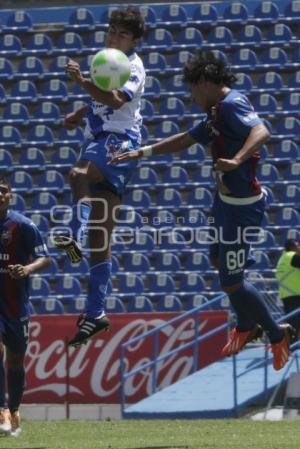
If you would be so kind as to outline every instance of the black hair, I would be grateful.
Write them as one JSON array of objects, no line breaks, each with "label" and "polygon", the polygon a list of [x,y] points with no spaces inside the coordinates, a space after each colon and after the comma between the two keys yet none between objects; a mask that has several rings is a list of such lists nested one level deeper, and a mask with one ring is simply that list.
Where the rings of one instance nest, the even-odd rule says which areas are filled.
[{"label": "black hair", "polygon": [[224,85],[230,87],[233,83],[237,81],[237,77],[231,72],[231,68],[221,59],[219,59],[215,56],[213,52],[209,51],[198,50],[194,56],[194,57],[187,61],[184,67],[184,81],[191,84],[196,84],[200,81],[210,81],[218,85]]},{"label": "black hair", "polygon": [[292,251],[295,245],[296,244],[298,243],[296,239],[290,238],[291,239],[287,239],[285,243],[285,250],[288,251]]},{"label": "black hair", "polygon": [[9,191],[11,191],[11,186],[9,182],[5,177],[0,175],[0,184],[5,185],[8,187]]},{"label": "black hair", "polygon": [[141,12],[137,7],[129,6],[125,8],[119,8],[112,11],[109,21],[109,26],[122,26],[129,31],[133,33],[134,38],[139,38],[143,36],[145,30],[145,26],[144,19]]}]

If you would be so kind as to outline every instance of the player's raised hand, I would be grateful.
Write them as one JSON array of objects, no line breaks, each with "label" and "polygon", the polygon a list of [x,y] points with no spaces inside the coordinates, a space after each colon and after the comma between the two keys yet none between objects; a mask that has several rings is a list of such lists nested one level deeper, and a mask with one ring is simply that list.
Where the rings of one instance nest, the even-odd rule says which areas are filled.
[{"label": "player's raised hand", "polygon": [[140,150],[132,150],[132,151],[121,153],[123,154],[118,155],[115,157],[109,162],[108,161],[108,165],[113,164],[117,164],[123,162],[130,161],[134,159],[136,159],[143,156],[143,152]]},{"label": "player's raised hand", "polygon": [[81,83],[83,80],[84,79],[81,72],[79,63],[71,59],[70,59],[67,64],[65,68],[65,72],[70,75],[71,78],[76,82]]},{"label": "player's raised hand", "polygon": [[230,159],[218,158],[214,165],[214,169],[217,171],[224,171],[222,172],[230,171],[235,169],[240,165],[238,161],[234,159]]},{"label": "player's raised hand", "polygon": [[20,264],[15,264],[17,265],[10,265],[8,266],[9,274],[13,279],[20,279],[26,277],[30,274],[29,271],[26,266],[24,266]]}]

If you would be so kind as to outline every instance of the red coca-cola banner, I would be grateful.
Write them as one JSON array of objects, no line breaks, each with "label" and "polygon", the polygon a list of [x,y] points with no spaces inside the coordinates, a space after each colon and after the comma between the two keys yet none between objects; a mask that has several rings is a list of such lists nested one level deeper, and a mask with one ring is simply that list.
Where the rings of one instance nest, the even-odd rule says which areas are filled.
[{"label": "red coca-cola banner", "polygon": [[[120,403],[120,345],[125,342],[158,326],[178,315],[178,313],[133,313],[129,314],[111,314],[113,324],[109,332],[98,334],[85,345],[78,348],[70,348],[67,356],[66,339],[74,334],[76,317],[71,315],[32,316],[30,326],[30,340],[25,362],[27,377],[27,386],[23,401],[29,403],[58,403],[66,401],[66,393],[71,403]],[[173,383],[180,378],[185,377],[191,372],[193,358],[191,349],[187,349],[159,363],[157,369],[158,389]],[[158,353],[161,355],[192,340],[195,334],[193,318],[189,317],[164,328],[159,335]],[[153,336],[130,346],[126,351],[125,358],[126,371],[130,371],[152,360],[153,350]],[[126,382],[126,402],[136,402],[151,393],[151,369],[147,369],[129,378]],[[204,366],[220,358],[220,350],[226,339],[226,330],[199,344],[199,366]],[[228,321],[228,316],[226,311],[216,311],[212,312],[201,312],[200,319],[199,334],[203,334]]]}]

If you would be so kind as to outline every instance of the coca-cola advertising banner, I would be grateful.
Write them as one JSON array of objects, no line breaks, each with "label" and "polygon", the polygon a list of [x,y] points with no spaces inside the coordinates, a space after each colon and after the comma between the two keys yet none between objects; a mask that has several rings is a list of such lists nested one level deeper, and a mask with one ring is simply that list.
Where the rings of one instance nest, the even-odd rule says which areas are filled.
[{"label": "coca-cola advertising banner", "polygon": [[[66,340],[75,333],[76,316],[70,315],[32,316],[30,326],[30,339],[25,362],[27,378],[24,402],[31,403],[58,403],[68,401],[72,403],[120,403],[120,348],[121,344],[166,322],[178,315],[178,313],[133,313],[129,314],[113,314],[110,331],[100,333],[79,348],[68,348],[68,358]],[[186,349],[157,364],[157,385],[159,389],[173,383],[180,378],[186,377],[191,372],[193,360],[193,349]],[[159,356],[193,340],[195,334],[194,319],[190,316],[166,327],[159,332],[158,347]],[[153,337],[148,337],[128,347],[125,354],[125,364],[127,372],[137,368],[153,359]],[[126,382],[126,399],[128,403],[138,401],[151,393],[152,370],[149,368],[129,378]],[[199,368],[218,359],[227,334],[225,330],[199,344]],[[224,311],[200,312],[199,336],[228,321],[228,313]]]}]

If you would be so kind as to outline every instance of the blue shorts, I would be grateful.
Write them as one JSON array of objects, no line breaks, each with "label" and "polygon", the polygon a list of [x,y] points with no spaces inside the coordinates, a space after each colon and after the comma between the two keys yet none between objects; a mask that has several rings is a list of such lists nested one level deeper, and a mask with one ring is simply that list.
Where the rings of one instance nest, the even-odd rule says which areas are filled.
[{"label": "blue shorts", "polygon": [[222,287],[227,287],[242,282],[244,275],[244,269],[255,263],[255,259],[251,254],[251,247],[257,240],[260,232],[266,204],[266,200],[264,195],[257,201],[249,205],[236,205],[228,204],[221,200],[218,194],[216,194],[211,212],[210,241],[210,256],[218,261],[218,266],[220,283]]},{"label": "blue shorts", "polygon": [[121,134],[110,132],[103,132],[94,140],[88,140],[83,144],[79,158],[79,160],[89,160],[102,172],[106,179],[105,187],[120,196],[124,193],[126,185],[129,181],[133,171],[136,167],[138,163],[138,159],[128,162],[111,165],[107,165],[114,157],[123,152],[134,150],[139,146],[136,142]]},{"label": "blue shorts", "polygon": [[8,319],[0,314],[0,332],[2,335],[2,340],[4,344],[11,352],[16,353],[25,353],[28,343],[28,331],[29,317],[23,317],[19,319]]}]

